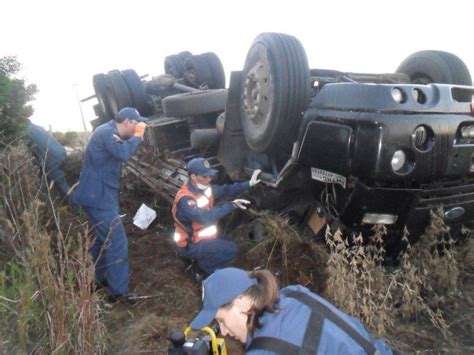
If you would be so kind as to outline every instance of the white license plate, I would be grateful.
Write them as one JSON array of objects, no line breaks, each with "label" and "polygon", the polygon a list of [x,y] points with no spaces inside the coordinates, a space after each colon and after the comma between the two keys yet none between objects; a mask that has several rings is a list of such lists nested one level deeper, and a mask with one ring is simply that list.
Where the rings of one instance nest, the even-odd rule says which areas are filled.
[{"label": "white license plate", "polygon": [[339,184],[344,188],[346,188],[346,183],[347,179],[343,176],[335,173],[320,169],[315,168],[311,168],[311,175],[312,179],[323,182],[328,183],[334,183]]}]

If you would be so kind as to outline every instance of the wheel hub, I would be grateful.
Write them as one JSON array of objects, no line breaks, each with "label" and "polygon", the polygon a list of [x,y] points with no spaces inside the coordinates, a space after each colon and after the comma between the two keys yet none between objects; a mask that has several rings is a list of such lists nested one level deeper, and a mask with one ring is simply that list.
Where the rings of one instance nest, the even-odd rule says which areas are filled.
[{"label": "wheel hub", "polygon": [[244,109],[248,117],[257,124],[261,124],[265,119],[269,111],[269,105],[268,105],[270,94],[270,74],[267,66],[262,62],[257,62],[249,71],[246,76],[244,85],[243,100]]}]

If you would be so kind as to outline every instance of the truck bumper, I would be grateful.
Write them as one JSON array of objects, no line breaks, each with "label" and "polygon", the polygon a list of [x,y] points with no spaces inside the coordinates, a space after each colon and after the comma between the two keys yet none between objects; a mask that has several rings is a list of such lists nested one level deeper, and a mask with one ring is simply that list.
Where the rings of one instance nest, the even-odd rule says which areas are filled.
[{"label": "truck bumper", "polygon": [[418,189],[405,189],[370,187],[358,181],[350,193],[338,219],[350,228],[364,225],[363,220],[368,214],[377,215],[387,215],[396,216],[393,226],[397,229],[403,229],[405,225],[416,229],[423,228],[429,224],[431,211],[442,208],[445,224],[470,224],[474,219],[474,183],[452,186],[447,184],[436,186],[424,186]]}]

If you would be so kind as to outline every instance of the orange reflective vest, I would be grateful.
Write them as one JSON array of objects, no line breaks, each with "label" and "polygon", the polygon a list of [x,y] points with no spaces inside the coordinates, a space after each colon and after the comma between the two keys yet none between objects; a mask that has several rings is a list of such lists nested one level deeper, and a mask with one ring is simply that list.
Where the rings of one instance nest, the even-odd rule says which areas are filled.
[{"label": "orange reflective vest", "polygon": [[[201,194],[196,194],[189,190],[187,184],[184,184],[178,192],[173,203],[172,209],[172,213],[175,224],[174,242],[175,241],[179,247],[186,247],[190,238],[190,234],[178,219],[176,214],[177,212],[177,205],[182,198],[187,196],[192,198],[189,203],[195,203],[197,208],[205,209],[208,210],[213,208],[214,204],[214,197],[212,193],[212,189],[210,187]],[[203,225],[192,221],[192,243],[198,243],[202,240],[217,239],[217,225]]]}]

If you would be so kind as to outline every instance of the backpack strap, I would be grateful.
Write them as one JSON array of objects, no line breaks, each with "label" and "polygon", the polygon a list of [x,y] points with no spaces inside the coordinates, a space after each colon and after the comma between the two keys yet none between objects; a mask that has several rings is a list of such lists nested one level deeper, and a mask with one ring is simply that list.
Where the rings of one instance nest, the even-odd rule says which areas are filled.
[{"label": "backpack strap", "polygon": [[308,321],[300,351],[299,350],[298,354],[309,354],[313,355],[317,353],[317,349],[319,348],[319,344],[321,337],[324,320],[320,315],[313,311],[312,311],[308,320]]},{"label": "backpack strap", "polygon": [[300,351],[300,347],[288,342],[284,340],[273,337],[261,336],[263,337],[255,337],[252,341],[250,345],[245,351],[256,350],[265,350],[273,352],[280,355],[296,354]]},{"label": "backpack strap", "polygon": [[366,353],[371,355],[379,353],[373,344],[366,339],[349,324],[327,306],[305,293],[297,291],[291,291],[286,293],[286,297],[291,297],[309,307],[312,311],[309,318],[301,346],[297,346],[284,340],[278,338],[265,336],[259,337],[255,337],[250,344],[247,350],[253,350],[257,349],[271,351],[277,354],[288,354],[311,355],[316,354],[318,349],[322,332],[324,320],[327,319],[332,322],[352,338]]},{"label": "backpack strap", "polygon": [[[365,338],[349,324],[332,310],[321,302],[305,293],[296,291],[290,291],[285,295],[299,301],[309,307],[312,311],[305,334],[301,351],[305,350],[305,345],[307,345],[308,352],[301,352],[304,354],[315,354],[318,346],[322,330],[322,324],[326,318],[329,320],[351,337],[367,354],[374,354],[378,351],[373,344]],[[320,318],[317,322],[313,317]],[[317,339],[315,339],[315,335],[317,335]]]}]

